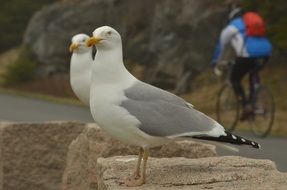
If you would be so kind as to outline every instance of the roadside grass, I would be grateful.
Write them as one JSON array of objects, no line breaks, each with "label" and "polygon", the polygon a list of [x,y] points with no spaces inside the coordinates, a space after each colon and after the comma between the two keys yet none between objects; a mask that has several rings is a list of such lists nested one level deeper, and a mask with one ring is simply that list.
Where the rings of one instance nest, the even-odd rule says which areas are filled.
[{"label": "roadside grass", "polygon": [[[2,75],[1,77],[4,85],[8,85],[21,83],[33,80],[34,78],[34,73],[37,66],[39,64],[34,57],[28,48],[24,46],[22,46],[18,48],[17,53],[17,57],[15,54],[16,59],[11,63],[6,66],[5,71]],[[5,57],[5,54],[1,56]]]},{"label": "roadside grass", "polygon": [[83,105],[75,96],[73,93],[69,83],[69,79],[68,75],[64,75],[54,76],[47,78],[38,78],[34,80],[28,80],[33,78],[34,67],[35,63],[33,63],[30,53],[23,46],[18,48],[12,49],[0,54],[0,93],[6,94],[17,95],[50,101],[57,103],[65,103],[77,105]]},{"label": "roadside grass", "polygon": [[13,49],[12,49],[0,54],[0,85],[4,83],[4,80],[3,75],[5,75],[8,69],[7,68],[11,65],[17,60],[19,53],[19,49],[17,48]]},{"label": "roadside grass", "polygon": [[14,84],[3,86],[3,87],[11,89],[14,89],[18,91],[22,91],[31,93],[42,94],[46,94],[52,96],[60,97],[65,98],[76,98],[71,88],[69,81],[69,76],[67,75],[55,75],[50,77],[42,78],[38,78],[38,79],[26,82]]}]

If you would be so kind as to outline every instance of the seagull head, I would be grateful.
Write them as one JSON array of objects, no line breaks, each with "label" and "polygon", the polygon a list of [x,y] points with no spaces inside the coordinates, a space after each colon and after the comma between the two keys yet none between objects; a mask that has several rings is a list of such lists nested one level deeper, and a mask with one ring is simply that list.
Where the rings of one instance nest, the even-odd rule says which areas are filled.
[{"label": "seagull head", "polygon": [[91,47],[87,47],[86,44],[87,41],[90,37],[88,35],[84,34],[78,34],[74,36],[73,35],[71,42],[71,46],[70,44],[69,51],[72,52],[79,53],[83,53],[87,52],[91,50]]},{"label": "seagull head", "polygon": [[86,44],[88,47],[92,47],[94,45],[98,47],[96,48],[107,49],[112,49],[121,46],[121,37],[119,33],[116,30],[109,26],[103,26],[94,30],[93,35],[92,37],[87,40]]}]

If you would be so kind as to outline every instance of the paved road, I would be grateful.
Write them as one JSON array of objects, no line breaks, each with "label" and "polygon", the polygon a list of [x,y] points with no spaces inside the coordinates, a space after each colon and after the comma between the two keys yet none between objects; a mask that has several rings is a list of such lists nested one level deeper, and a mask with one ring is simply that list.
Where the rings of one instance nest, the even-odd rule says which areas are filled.
[{"label": "paved road", "polygon": [[[94,122],[91,116],[88,108],[78,106],[59,104],[55,104],[50,102],[15,96],[0,94],[0,121],[16,121],[23,122],[21,121],[32,122],[54,121],[57,120],[76,120],[86,122]],[[238,133],[244,137],[252,139],[258,142],[263,146],[263,150],[258,150],[247,147],[240,147],[240,152],[236,153],[228,152],[219,148],[218,153],[221,155],[228,155],[232,154],[237,155],[253,158],[268,159],[275,161],[279,170],[282,171],[287,172],[287,138],[269,137],[265,139],[259,139],[252,136],[252,134],[244,133]]]},{"label": "paved road", "polygon": [[0,94],[0,120],[13,121],[41,122],[46,121],[54,121],[73,120],[77,120],[85,122],[94,122],[88,108],[80,106],[69,105],[52,103],[47,101],[39,100],[23,97]]}]

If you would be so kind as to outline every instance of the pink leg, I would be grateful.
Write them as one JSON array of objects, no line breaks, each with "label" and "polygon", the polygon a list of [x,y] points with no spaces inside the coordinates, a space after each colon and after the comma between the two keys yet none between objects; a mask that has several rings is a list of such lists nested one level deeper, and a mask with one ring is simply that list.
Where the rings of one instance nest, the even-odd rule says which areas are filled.
[{"label": "pink leg", "polygon": [[141,147],[140,150],[140,152],[139,152],[137,164],[134,172],[131,176],[126,179],[130,180],[137,179],[140,177],[140,169],[141,163],[143,156],[144,151]]},{"label": "pink leg", "polygon": [[[140,186],[144,184],[146,180],[146,167],[149,154],[149,151],[147,150],[143,150],[143,155],[142,153],[143,161],[143,166],[141,174],[138,178],[134,178],[132,179],[126,180],[122,183],[120,184],[128,187],[131,187]],[[138,162],[140,166],[141,163]],[[139,174],[139,169],[138,172]],[[138,168],[140,168],[139,166]],[[137,170],[136,171],[137,173]]]},{"label": "pink leg", "polygon": [[120,184],[124,184],[128,181],[134,180],[140,178],[140,169],[143,156],[144,151],[143,148],[140,148],[138,158],[137,164],[136,165],[135,170],[132,175],[123,180],[120,180],[119,182]]}]

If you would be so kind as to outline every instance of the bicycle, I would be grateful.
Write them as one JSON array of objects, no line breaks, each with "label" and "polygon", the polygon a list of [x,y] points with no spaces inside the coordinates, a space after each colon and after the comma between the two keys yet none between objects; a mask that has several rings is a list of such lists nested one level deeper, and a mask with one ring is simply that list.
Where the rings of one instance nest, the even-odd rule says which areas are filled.
[{"label": "bicycle", "polygon": [[[259,67],[263,67],[265,63],[263,63],[255,69],[249,73],[249,101],[252,107],[252,115],[251,113],[247,120],[250,125],[251,125],[252,131],[254,135],[262,138],[267,136],[270,132],[273,124],[275,111],[275,106],[273,97],[271,92],[260,81],[258,70],[259,72]],[[230,81],[229,80],[232,68],[235,62],[233,61],[226,61],[219,64],[219,67],[222,67],[223,77],[225,81],[218,94],[216,106],[216,110],[217,120],[229,131],[233,131],[236,127],[239,121],[239,117],[242,110],[241,103],[237,96],[235,94]]]}]

